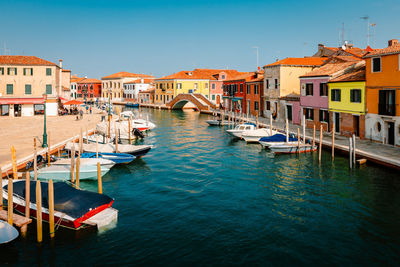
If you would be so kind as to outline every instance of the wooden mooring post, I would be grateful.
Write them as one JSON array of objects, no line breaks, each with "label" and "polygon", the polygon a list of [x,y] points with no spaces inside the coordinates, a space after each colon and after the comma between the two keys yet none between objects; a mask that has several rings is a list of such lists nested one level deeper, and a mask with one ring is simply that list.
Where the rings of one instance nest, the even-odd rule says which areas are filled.
[{"label": "wooden mooring post", "polygon": [[16,157],[16,151],[13,145],[11,148],[12,164],[13,175],[13,179],[17,180],[18,178],[17,170]]},{"label": "wooden mooring post", "polygon": [[[3,184],[1,183],[0,190],[0,210],[3,210]],[[2,170],[0,166],[0,179],[2,183],[3,180],[2,177]]]},{"label": "wooden mooring post", "polygon": [[289,141],[289,128],[288,119],[286,119],[286,143],[290,142]]},{"label": "wooden mooring post", "polygon": [[303,130],[303,142],[305,145],[306,141],[306,136],[305,132],[306,128],[306,124],[305,115],[303,115],[303,126],[302,124]]},{"label": "wooden mooring post", "polygon": [[100,162],[97,162],[97,170],[98,186],[98,193],[101,194],[102,194],[102,184],[101,169]]},{"label": "wooden mooring post", "polygon": [[30,217],[30,176],[29,172],[26,172],[25,179],[26,177],[25,184],[25,217],[28,218]]},{"label": "wooden mooring post", "polygon": [[323,133],[323,127],[324,126],[320,125],[320,131],[319,146],[319,163],[321,163],[322,155],[322,149]]},{"label": "wooden mooring post", "polygon": [[333,122],[332,133],[332,161],[334,161],[335,151],[334,153],[335,147],[335,125]]},{"label": "wooden mooring post", "polygon": [[10,177],[8,180],[8,214],[8,223],[11,225],[13,225],[13,181]]},{"label": "wooden mooring post", "polygon": [[270,134],[272,137],[272,113],[270,116]]},{"label": "wooden mooring post", "polygon": [[300,153],[300,138],[301,140],[300,135],[300,131],[298,127],[297,129],[297,136],[298,140],[297,153]]},{"label": "wooden mooring post", "polygon": [[118,153],[118,131],[116,126],[114,123],[115,133],[115,152]]},{"label": "wooden mooring post", "polygon": [[54,219],[54,192],[53,181],[51,178],[48,183],[48,199],[49,217],[49,227],[50,237],[53,238],[54,238],[55,234]]},{"label": "wooden mooring post", "polygon": [[37,147],[36,136],[34,139],[34,179],[36,182],[37,178]]},{"label": "wooden mooring post", "polygon": [[353,160],[353,166],[356,166],[356,141],[354,133],[352,136],[352,142],[353,146],[352,150],[353,154],[352,158]]},{"label": "wooden mooring post", "polygon": [[74,175],[75,161],[75,144],[73,141],[73,144],[71,152],[71,183],[73,184],[75,181]]},{"label": "wooden mooring post", "polygon": [[129,140],[129,144],[131,144],[131,120],[129,117],[128,122],[128,128]]},{"label": "wooden mooring post", "polygon": [[315,143],[315,141],[316,127],[314,123],[313,128],[313,133],[312,146],[314,149]]},{"label": "wooden mooring post", "polygon": [[51,158],[51,152],[50,143],[51,145],[50,138],[50,131],[48,134],[48,139],[47,137],[48,142],[47,151],[47,156],[48,166],[50,166]]},{"label": "wooden mooring post", "polygon": [[352,162],[353,164],[352,157],[353,154],[352,149],[353,148],[352,141],[352,137],[350,137],[349,140],[349,168],[352,168]]},{"label": "wooden mooring post", "polygon": [[79,185],[80,173],[80,154],[79,154],[76,160],[76,177],[75,186],[78,190],[79,189]]},{"label": "wooden mooring post", "polygon": [[42,226],[42,200],[41,187],[40,180],[37,180],[36,183],[36,210],[37,228],[37,242],[41,243],[43,239]]}]

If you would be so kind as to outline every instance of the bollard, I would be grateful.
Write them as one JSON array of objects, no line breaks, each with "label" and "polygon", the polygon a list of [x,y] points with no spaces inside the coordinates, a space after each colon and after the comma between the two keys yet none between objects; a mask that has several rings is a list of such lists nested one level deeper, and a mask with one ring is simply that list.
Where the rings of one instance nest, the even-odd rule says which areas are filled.
[{"label": "bollard", "polygon": [[13,181],[10,177],[8,180],[8,223],[11,225],[13,225]]},{"label": "bollard", "polygon": [[350,137],[349,140],[349,168],[352,168],[352,153],[353,155],[352,150],[352,137]]},{"label": "bollard", "polygon": [[78,190],[79,189],[80,169],[80,156],[79,154],[76,160],[76,177],[75,186]]},{"label": "bollard", "polygon": [[47,141],[48,139],[47,154],[48,166],[50,166],[50,155],[51,151],[50,146],[50,133],[49,131],[48,136]]},{"label": "bollard", "polygon": [[55,234],[54,221],[54,190],[53,181],[51,178],[48,183],[48,199],[49,217],[49,225],[50,237],[53,238],[54,238]]},{"label": "bollard", "polygon": [[98,162],[97,165],[97,170],[98,186],[98,193],[101,194],[102,194],[102,184],[101,169],[100,162]]},{"label": "bollard", "polygon": [[334,161],[334,157],[335,143],[335,125],[333,122],[332,133],[332,161]]},{"label": "bollard", "polygon": [[26,172],[26,176],[25,191],[25,217],[28,218],[30,217],[30,177],[29,172]]},{"label": "bollard", "polygon": [[312,145],[314,148],[315,144],[315,139],[316,127],[314,123],[313,128],[313,138]]},{"label": "bollard", "polygon": [[353,133],[352,138],[353,149],[352,147],[353,155],[352,157],[353,161],[353,166],[355,166],[356,162],[356,143],[355,136]]},{"label": "bollard", "polygon": [[306,141],[306,137],[305,132],[306,124],[305,115],[303,115],[303,142],[305,145]]},{"label": "bollard", "polygon": [[37,178],[37,149],[36,138],[34,138],[34,179],[36,182]]},{"label": "bollard", "polygon": [[42,200],[41,189],[40,180],[37,180],[36,185],[36,206],[37,208],[36,212],[37,226],[37,240],[39,243],[42,242]]},{"label": "bollard", "polygon": [[319,163],[321,162],[322,152],[322,146],[323,132],[323,128],[321,124],[320,126],[320,131],[319,146]]}]

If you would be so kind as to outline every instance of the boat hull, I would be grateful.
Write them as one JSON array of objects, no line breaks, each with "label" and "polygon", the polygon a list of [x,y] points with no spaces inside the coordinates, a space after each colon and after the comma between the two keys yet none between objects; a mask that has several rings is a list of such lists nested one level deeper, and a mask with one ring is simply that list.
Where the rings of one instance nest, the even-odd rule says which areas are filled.
[{"label": "boat hull", "polygon": [[[99,157],[112,161],[116,164],[127,164],[131,162],[135,159],[135,156],[129,154],[117,153],[99,153]],[[90,158],[94,158],[96,157],[96,153],[86,152],[82,154],[81,153],[81,157]]]},{"label": "boat hull", "polygon": [[277,145],[293,144],[294,145],[298,143],[296,142],[287,142],[289,143],[283,142],[269,142],[259,141],[259,142],[262,146],[267,147]]},{"label": "boat hull", "polygon": [[[61,166],[46,167],[38,170],[37,175],[38,179],[43,180],[48,180],[52,179],[56,181],[67,181],[71,180],[71,166],[59,165]],[[93,165],[91,166],[81,166],[79,173],[79,180],[97,180],[97,166]],[[110,169],[103,166],[101,168],[101,176],[104,176]],[[30,172],[30,177],[34,179],[34,171]],[[76,169],[74,172],[76,173]]]},{"label": "boat hull", "polygon": [[317,148],[316,146],[312,147],[311,145],[300,145],[300,147],[294,144],[295,145],[273,145],[268,148],[272,149],[270,150],[276,154],[295,154],[300,153],[313,152],[317,150]]}]

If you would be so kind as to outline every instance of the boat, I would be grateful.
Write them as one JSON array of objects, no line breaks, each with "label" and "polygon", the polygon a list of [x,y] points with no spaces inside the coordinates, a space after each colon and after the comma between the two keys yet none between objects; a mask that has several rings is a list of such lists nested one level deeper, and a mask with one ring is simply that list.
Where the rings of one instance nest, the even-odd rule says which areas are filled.
[{"label": "boat", "polygon": [[[37,170],[37,175],[38,179],[45,180],[49,180],[51,179],[59,181],[69,181],[71,178],[71,165],[51,165],[53,166],[48,166],[41,168]],[[97,165],[84,165],[79,167],[79,180],[97,180]],[[104,176],[110,169],[101,165],[101,176]],[[32,179],[35,176],[34,171],[30,171],[30,175]]]},{"label": "boat", "polygon": [[126,107],[135,108],[139,107],[139,103],[135,103],[127,102],[125,106]]},{"label": "boat", "polygon": [[3,244],[8,243],[15,239],[19,236],[19,233],[17,229],[11,225],[6,222],[2,220],[0,220],[0,244]]},{"label": "boat", "polygon": [[[131,162],[135,159],[135,156],[129,154],[121,153],[98,153],[99,158],[106,159],[112,161],[116,164],[127,164]],[[90,152],[86,152],[81,154],[81,159],[85,158],[86,159],[96,158],[96,153]]]},{"label": "boat", "polygon": [[[116,163],[113,161],[99,157],[100,158],[96,158],[96,156],[93,158],[82,158],[82,155],[80,161],[80,166],[93,165],[97,166],[98,161],[99,162],[101,166],[111,169]],[[69,158],[61,158],[52,163],[52,165],[65,165],[69,166],[71,163],[71,159]]]},{"label": "boat", "polygon": [[[115,200],[104,194],[77,189],[63,182],[54,182],[54,220],[57,225],[77,230],[90,226],[97,225],[97,227],[108,225],[116,220],[119,212],[111,207]],[[13,183],[13,205],[15,210],[22,214],[25,214],[25,207],[26,203],[25,198],[25,180],[15,180]],[[41,181],[42,205],[42,218],[45,222],[49,220],[48,199],[48,183]],[[30,181],[30,201],[29,205],[31,217],[36,219],[36,181]],[[3,197],[8,200],[8,184],[3,182]]]},{"label": "boat", "polygon": [[299,144],[301,145],[295,144],[288,144],[284,143],[286,144],[274,144],[269,146],[270,150],[276,154],[285,154],[300,153],[313,152],[317,150],[317,146],[313,146],[310,144]]},{"label": "boat", "polygon": [[242,133],[245,131],[254,130],[256,129],[256,125],[252,123],[243,123],[245,124],[240,124],[235,127],[236,128],[231,129],[227,129],[226,132],[235,137],[240,138],[242,137]]},{"label": "boat", "polygon": [[293,136],[291,136],[289,135],[288,141],[290,142],[286,142],[286,135],[279,133],[276,134],[268,137],[264,137],[260,138],[258,142],[264,147],[268,147],[271,145],[281,145],[289,143],[290,144],[298,144],[298,139]]},{"label": "boat", "polygon": [[[253,130],[245,131],[242,133],[242,137],[245,141],[249,143],[252,142],[257,142],[261,139],[259,138],[271,136],[271,130],[268,128],[260,128]],[[274,130],[272,130],[272,135],[276,134],[277,132]]]},{"label": "boat", "polygon": [[154,129],[156,126],[153,122],[149,121],[148,116],[147,119],[136,118],[135,114],[132,111],[128,110],[120,113],[119,119],[118,122],[128,123],[127,120],[131,120],[131,127],[133,127],[132,125],[133,125],[137,126],[135,128],[147,127],[150,130]]},{"label": "boat", "polygon": [[[222,124],[222,120],[207,120],[206,122],[211,126],[221,126]],[[232,121],[224,120],[223,125],[234,125],[234,122]]]},{"label": "boat", "polygon": [[[151,150],[152,146],[148,145],[138,145],[122,144],[118,144],[118,151],[116,151],[116,149],[115,144],[110,143],[104,144],[99,144],[91,143],[89,144],[82,144],[82,148],[84,152],[89,152],[96,153],[96,147],[98,147],[98,152],[101,153],[123,153],[130,154],[136,157],[140,157],[145,155],[146,154]],[[71,151],[73,144],[72,142],[68,142],[65,147],[65,150]],[[75,143],[75,147],[77,147],[76,145]]]}]

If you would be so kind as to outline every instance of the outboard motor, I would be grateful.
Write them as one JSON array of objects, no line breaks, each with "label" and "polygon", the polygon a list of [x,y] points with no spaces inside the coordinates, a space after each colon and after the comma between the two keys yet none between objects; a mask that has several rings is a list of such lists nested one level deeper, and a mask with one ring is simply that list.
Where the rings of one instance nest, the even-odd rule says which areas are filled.
[{"label": "outboard motor", "polygon": [[132,132],[134,136],[137,136],[135,137],[143,139],[144,137],[144,136],[143,132],[136,128],[133,128]]}]

